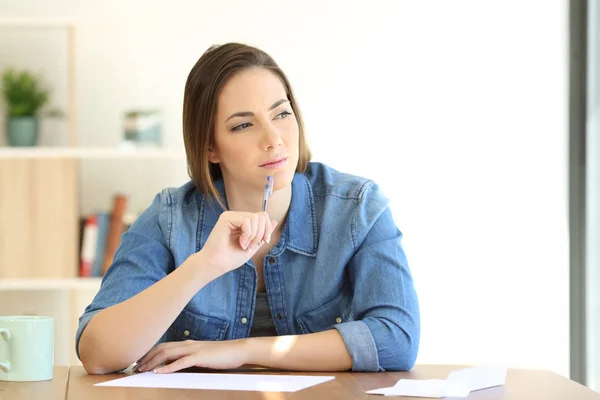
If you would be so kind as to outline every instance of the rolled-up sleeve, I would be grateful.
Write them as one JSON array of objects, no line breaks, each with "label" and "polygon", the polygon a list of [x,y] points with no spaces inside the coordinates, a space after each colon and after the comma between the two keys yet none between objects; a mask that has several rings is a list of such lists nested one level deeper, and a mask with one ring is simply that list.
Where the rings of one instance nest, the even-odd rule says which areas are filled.
[{"label": "rolled-up sleeve", "polygon": [[362,191],[352,223],[352,234],[355,245],[355,252],[347,266],[351,283],[354,289],[353,306],[355,320],[338,324],[334,326],[341,335],[352,358],[352,371],[362,371],[409,370],[415,365],[420,339],[420,314],[417,296],[405,254],[401,245],[402,234],[396,226],[389,206],[389,202],[382,194],[378,186],[372,183]]},{"label": "rolled-up sleeve", "polygon": [[169,217],[161,199],[162,194],[158,194],[155,198],[151,206],[142,213],[131,227],[122,236],[120,245],[111,264],[103,278],[101,286],[91,304],[87,306],[83,314],[79,319],[79,324],[76,334],[75,344],[77,356],[79,357],[79,342],[82,334],[89,323],[96,314],[104,309],[120,303],[134,296],[165,277],[173,269],[174,259],[167,245],[168,239],[165,231]]}]

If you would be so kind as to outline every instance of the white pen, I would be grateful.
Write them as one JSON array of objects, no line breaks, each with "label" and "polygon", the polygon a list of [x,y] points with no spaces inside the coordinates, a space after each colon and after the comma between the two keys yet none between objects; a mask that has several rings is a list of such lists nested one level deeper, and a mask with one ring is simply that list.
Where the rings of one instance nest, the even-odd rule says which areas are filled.
[{"label": "white pen", "polygon": [[268,198],[273,195],[272,194],[274,181],[274,177],[272,176],[267,176],[266,178],[266,182],[264,188],[263,194],[262,211],[266,213],[268,206]]}]

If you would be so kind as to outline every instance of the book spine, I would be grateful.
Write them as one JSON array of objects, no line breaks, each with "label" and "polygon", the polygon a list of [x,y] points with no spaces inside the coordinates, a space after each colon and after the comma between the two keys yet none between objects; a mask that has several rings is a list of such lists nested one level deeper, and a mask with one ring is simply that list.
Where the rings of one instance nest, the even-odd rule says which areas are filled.
[{"label": "book spine", "polygon": [[127,199],[125,195],[119,195],[114,196],[109,228],[104,255],[104,259],[102,265],[102,275],[104,275],[112,263],[117,250],[120,244],[122,234],[124,229],[123,218],[124,217],[127,205]]},{"label": "book spine", "polygon": [[90,277],[92,274],[92,267],[96,254],[98,235],[97,215],[91,215],[86,218],[86,222],[84,227],[82,247],[81,251],[80,270],[80,277]]},{"label": "book spine", "polygon": [[92,270],[92,276],[97,277],[102,276],[102,268],[104,257],[109,226],[110,221],[108,213],[103,212],[98,214],[98,237],[96,255],[93,265]]}]

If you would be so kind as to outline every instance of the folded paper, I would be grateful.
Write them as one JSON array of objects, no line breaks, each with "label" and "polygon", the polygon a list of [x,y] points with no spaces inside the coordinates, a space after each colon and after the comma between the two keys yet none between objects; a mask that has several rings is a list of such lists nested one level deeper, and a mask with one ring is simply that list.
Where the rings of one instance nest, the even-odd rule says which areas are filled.
[{"label": "folded paper", "polygon": [[507,368],[499,366],[480,366],[454,371],[451,372],[445,380],[435,379],[424,380],[404,379],[399,380],[393,387],[384,388],[367,391],[366,394],[375,394],[389,396],[406,396],[432,398],[455,397],[464,397],[468,396],[470,392],[496,386],[504,385],[506,378]]}]

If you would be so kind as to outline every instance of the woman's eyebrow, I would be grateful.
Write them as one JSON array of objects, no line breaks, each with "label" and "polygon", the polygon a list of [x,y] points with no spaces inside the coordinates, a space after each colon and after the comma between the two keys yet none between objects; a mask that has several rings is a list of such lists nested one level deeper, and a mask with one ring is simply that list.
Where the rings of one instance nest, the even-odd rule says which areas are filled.
[{"label": "woman's eyebrow", "polygon": [[[256,115],[252,112],[248,111],[242,111],[240,112],[236,112],[229,116],[225,122],[226,122],[235,117],[247,117]],[[269,109],[269,110],[273,110],[274,109],[280,105],[286,102],[290,101],[286,99],[281,99],[273,103]]]}]

